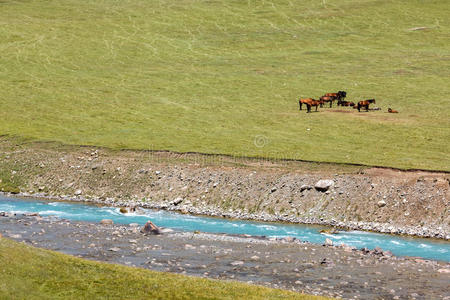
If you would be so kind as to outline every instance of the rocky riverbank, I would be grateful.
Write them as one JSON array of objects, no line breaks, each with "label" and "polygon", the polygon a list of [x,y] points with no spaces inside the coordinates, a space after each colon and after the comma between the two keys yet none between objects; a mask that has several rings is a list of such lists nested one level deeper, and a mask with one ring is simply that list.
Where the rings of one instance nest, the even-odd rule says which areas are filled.
[{"label": "rocky riverbank", "polygon": [[373,251],[359,250],[346,246],[313,245],[292,238],[272,239],[257,237],[178,232],[162,229],[163,235],[144,235],[137,224],[123,225],[89,223],[85,222],[71,222],[53,217],[42,217],[38,215],[20,215],[6,214],[0,217],[0,232],[3,236],[35,246],[59,251],[88,259],[117,263],[156,270],[212,278],[244,281],[250,283],[320,295],[353,299],[449,299],[448,283],[450,271],[450,264],[422,259],[394,257],[390,253],[377,249]]},{"label": "rocky riverbank", "polygon": [[120,151],[87,147],[63,146],[51,144],[18,144],[5,140],[0,140],[0,188],[25,196],[42,197],[76,201],[89,201],[101,204],[127,207],[136,206],[180,211],[186,213],[242,219],[328,225],[344,228],[450,239],[450,174],[416,171],[412,172],[378,168],[367,168],[352,166],[284,161],[273,161],[192,154],[179,154],[166,152]]}]

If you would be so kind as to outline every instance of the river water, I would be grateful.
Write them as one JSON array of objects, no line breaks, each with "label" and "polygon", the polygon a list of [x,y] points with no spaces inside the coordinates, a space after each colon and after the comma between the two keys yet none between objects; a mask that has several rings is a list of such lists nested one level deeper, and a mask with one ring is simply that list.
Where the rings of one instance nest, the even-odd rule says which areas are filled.
[{"label": "river water", "polygon": [[384,250],[389,250],[397,256],[414,256],[450,262],[450,242],[430,239],[408,237],[359,231],[348,231],[333,235],[321,234],[320,231],[323,227],[303,225],[235,220],[207,217],[187,215],[166,211],[145,209],[135,213],[122,214],[117,207],[101,207],[82,203],[46,201],[34,199],[8,198],[0,195],[0,211],[13,212],[17,213],[36,212],[43,216],[55,216],[69,220],[78,221],[98,222],[103,219],[112,219],[114,223],[123,224],[137,223],[142,224],[150,220],[158,226],[184,231],[197,231],[212,233],[245,234],[255,236],[278,237],[295,237],[301,240],[319,244],[323,244],[326,238],[331,239],[334,244],[345,244],[359,248],[365,247],[371,249],[378,246]]}]

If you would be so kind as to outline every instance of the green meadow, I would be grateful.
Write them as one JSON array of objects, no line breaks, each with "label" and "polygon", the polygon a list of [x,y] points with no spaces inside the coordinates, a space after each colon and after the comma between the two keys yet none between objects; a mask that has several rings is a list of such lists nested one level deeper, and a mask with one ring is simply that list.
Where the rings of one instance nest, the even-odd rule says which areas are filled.
[{"label": "green meadow", "polygon": [[0,299],[163,299],[278,299],[323,300],[329,298],[307,295],[230,281],[222,281],[191,277],[117,265],[89,261],[55,252],[30,247],[4,238],[0,238],[0,262],[2,267],[0,271]]},{"label": "green meadow", "polygon": [[[289,0],[268,1],[240,0],[57,0],[0,0],[0,134],[31,140],[102,146],[118,149],[149,149],[333,162],[450,171],[450,7],[447,0]],[[298,97],[316,97],[340,90],[347,90],[347,99],[353,101],[375,98],[382,111],[358,112],[349,108],[323,108],[309,114],[298,110]],[[399,114],[387,114],[388,107],[398,110]]]}]

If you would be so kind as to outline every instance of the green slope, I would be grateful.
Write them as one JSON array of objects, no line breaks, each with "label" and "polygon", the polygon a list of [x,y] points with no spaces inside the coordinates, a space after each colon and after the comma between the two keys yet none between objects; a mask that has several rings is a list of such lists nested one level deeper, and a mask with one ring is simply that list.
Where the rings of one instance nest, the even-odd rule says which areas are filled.
[{"label": "green slope", "polygon": [[322,297],[304,295],[288,291],[278,290],[235,282],[212,280],[146,270],[117,265],[89,261],[50,251],[30,247],[4,238],[0,238],[0,299],[305,299],[327,299]]},{"label": "green slope", "polygon": [[[52,140],[70,144],[87,144],[117,148],[156,149],[366,164],[410,168],[450,170],[450,99],[450,27],[450,9],[446,0],[426,1],[348,0],[304,1],[156,0],[94,1],[54,0],[14,1],[2,0],[0,7],[0,133],[41,140]],[[298,111],[297,97],[314,97],[341,89],[347,90],[349,100],[376,98],[382,112],[359,113],[347,108],[341,113],[325,108],[310,114]],[[399,114],[386,114],[387,107],[399,110]]]}]

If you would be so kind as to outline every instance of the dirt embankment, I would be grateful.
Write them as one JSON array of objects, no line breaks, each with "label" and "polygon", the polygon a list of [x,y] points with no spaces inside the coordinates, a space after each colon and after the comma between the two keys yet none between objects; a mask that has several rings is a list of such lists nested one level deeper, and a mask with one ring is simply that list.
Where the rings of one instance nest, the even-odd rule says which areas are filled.
[{"label": "dirt embankment", "polygon": [[[24,195],[51,196],[67,199],[87,200],[109,204],[124,205],[135,204],[184,212],[237,218],[324,224],[385,232],[450,238],[450,173],[408,172],[388,169],[296,162],[274,162],[251,159],[235,159],[230,157],[138,151],[113,151],[101,148],[62,146],[51,144],[16,144],[3,139],[0,143],[0,188],[6,191],[20,191]],[[331,180],[333,185],[326,190],[320,191],[313,187],[321,179]]]}]

